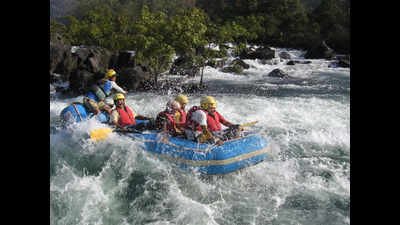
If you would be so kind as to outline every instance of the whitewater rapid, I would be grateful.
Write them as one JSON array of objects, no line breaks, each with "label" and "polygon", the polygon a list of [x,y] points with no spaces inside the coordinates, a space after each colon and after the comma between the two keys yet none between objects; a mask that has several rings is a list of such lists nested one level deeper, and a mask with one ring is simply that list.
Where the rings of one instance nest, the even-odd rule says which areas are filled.
[{"label": "whitewater rapid", "polygon": [[[50,134],[50,220],[52,225],[69,224],[196,224],[305,224],[350,224],[350,69],[329,67],[332,62],[325,60],[309,60],[310,64],[285,65],[289,60],[282,59],[270,66],[258,60],[244,60],[251,66],[241,75],[226,73],[206,66],[203,79],[209,90],[202,93],[187,94],[189,101],[187,109],[194,105],[199,105],[200,97],[205,94],[213,95],[217,102],[217,109],[225,118],[234,123],[243,123],[259,120],[257,124],[249,129],[259,131],[271,144],[271,156],[268,160],[243,170],[221,176],[203,176],[195,172],[185,171],[172,163],[140,149],[141,143],[132,141],[126,137],[114,134],[101,143],[92,143],[88,138],[88,131],[106,126],[93,120],[74,125],[66,130],[57,127],[61,110],[73,102],[82,101],[82,96],[67,99],[55,98],[50,101],[50,125],[55,127]],[[156,93],[130,92],[126,101],[137,113],[154,118],[177,93],[160,94]],[[285,80],[266,76],[277,67],[286,72],[294,79]],[[302,51],[286,49],[275,49],[289,52],[294,60],[303,60]],[[200,76],[185,81],[199,83]]]}]

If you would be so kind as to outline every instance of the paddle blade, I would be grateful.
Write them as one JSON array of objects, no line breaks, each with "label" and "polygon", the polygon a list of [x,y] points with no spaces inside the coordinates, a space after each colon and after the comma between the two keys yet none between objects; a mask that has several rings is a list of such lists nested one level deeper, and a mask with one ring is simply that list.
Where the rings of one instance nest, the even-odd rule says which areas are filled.
[{"label": "paddle blade", "polygon": [[112,133],[113,129],[109,128],[103,128],[99,129],[93,130],[90,132],[90,138],[95,141],[98,141],[106,139],[108,137],[109,133]]},{"label": "paddle blade", "polygon": [[252,122],[240,125],[240,127],[247,127],[252,126],[259,122],[260,121],[256,121]]}]

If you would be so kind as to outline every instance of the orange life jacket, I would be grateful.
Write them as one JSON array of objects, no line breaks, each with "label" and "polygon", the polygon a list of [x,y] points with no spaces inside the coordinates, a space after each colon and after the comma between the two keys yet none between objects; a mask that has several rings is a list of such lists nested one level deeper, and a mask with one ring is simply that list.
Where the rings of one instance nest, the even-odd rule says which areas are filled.
[{"label": "orange life jacket", "polygon": [[129,107],[124,106],[123,108],[117,107],[117,109],[116,109],[120,116],[119,119],[118,124],[122,126],[125,126],[132,125],[136,124],[136,121],[134,117],[132,112]]},{"label": "orange life jacket", "polygon": [[186,122],[186,112],[183,110],[180,109],[177,111],[179,115],[178,116],[176,112],[175,114],[174,117],[177,124],[177,127],[182,130],[184,130]]}]

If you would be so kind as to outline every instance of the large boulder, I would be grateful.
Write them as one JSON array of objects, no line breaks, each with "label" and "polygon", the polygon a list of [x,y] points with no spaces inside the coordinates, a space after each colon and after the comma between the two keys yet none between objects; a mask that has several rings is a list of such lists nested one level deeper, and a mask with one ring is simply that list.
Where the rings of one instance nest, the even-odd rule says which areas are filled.
[{"label": "large boulder", "polygon": [[267,76],[270,77],[274,77],[286,79],[284,78],[290,78],[290,77],[287,72],[284,71],[280,69],[274,69],[274,70],[270,72]]},{"label": "large boulder", "polygon": [[289,65],[302,64],[311,64],[312,62],[308,60],[304,61],[295,60],[291,60],[285,65]]},{"label": "large boulder", "polygon": [[243,67],[239,65],[231,65],[233,66],[229,66],[222,68],[221,72],[228,73],[232,73],[239,74],[243,72]]},{"label": "large boulder", "polygon": [[272,59],[276,57],[276,52],[270,48],[268,47],[261,47],[257,49],[256,50],[248,49],[241,52],[239,56],[242,59],[266,59],[264,60]]},{"label": "large boulder", "polygon": [[250,67],[251,66],[243,61],[244,60],[238,59],[234,59],[231,63],[231,65],[235,66],[236,65],[237,65],[243,68],[244,69],[249,69]]},{"label": "large boulder", "polygon": [[144,90],[148,90],[152,88],[153,84],[154,77],[152,76],[150,72],[148,72],[146,68],[141,66],[134,66],[136,67],[123,68],[118,71],[118,78],[117,83],[123,88],[127,90],[139,91]]},{"label": "large boulder", "polygon": [[88,90],[90,86],[100,79],[103,78],[105,73],[109,67],[109,64],[113,56],[112,52],[104,48],[95,46],[86,46],[77,48],[72,54],[73,58],[76,60],[76,65],[70,73],[69,78],[70,85],[69,86],[69,90],[74,94],[85,94]]},{"label": "large boulder", "polygon": [[304,57],[307,59],[330,59],[335,56],[333,55],[335,54],[333,49],[328,46],[325,42],[326,41],[321,41],[323,42],[320,42],[309,50],[307,52]]},{"label": "large boulder", "polygon": [[291,56],[288,52],[284,51],[279,53],[279,57],[282,59],[291,59]]},{"label": "large boulder", "polygon": [[110,51],[104,48],[96,46],[84,46],[86,47],[81,47],[76,50],[73,54],[77,59],[77,69],[80,70],[84,70],[88,71],[92,73],[96,73],[100,72],[104,73],[108,69],[113,53]]},{"label": "large boulder", "polygon": [[60,34],[56,33],[51,33],[50,38],[50,63],[49,70],[50,74],[56,73],[61,75],[60,79],[63,81],[68,81],[70,73],[76,68],[77,64],[76,59],[72,56],[71,51],[71,45],[66,41],[63,38]]},{"label": "large boulder", "polygon": [[90,86],[95,83],[95,82],[101,74],[100,73],[96,73],[96,74],[86,70],[75,70],[75,71],[71,73],[70,77],[69,86],[69,90],[72,94],[77,95],[86,94],[88,91]]},{"label": "large boulder", "polygon": [[135,67],[136,65],[134,57],[135,57],[135,52],[133,51],[121,51],[117,53],[119,54],[114,56],[118,56],[114,59],[113,57],[111,60],[113,65],[112,67],[116,69],[120,69],[124,68]]}]

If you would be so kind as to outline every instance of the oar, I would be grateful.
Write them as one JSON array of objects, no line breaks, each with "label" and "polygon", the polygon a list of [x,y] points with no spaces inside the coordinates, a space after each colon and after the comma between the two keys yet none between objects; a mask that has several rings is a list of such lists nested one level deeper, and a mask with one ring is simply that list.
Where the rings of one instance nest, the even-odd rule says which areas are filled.
[{"label": "oar", "polygon": [[99,128],[101,129],[96,129],[91,131],[90,134],[90,138],[95,141],[98,141],[106,139],[110,133],[111,133],[116,129],[106,128]]},{"label": "oar", "polygon": [[105,128],[99,128],[101,129],[96,129],[91,131],[90,134],[90,138],[95,141],[100,141],[106,139],[110,133],[115,132],[140,132],[134,129],[128,129],[128,131],[123,131],[119,129]]},{"label": "oar", "polygon": [[252,122],[240,125],[240,127],[247,127],[252,126],[259,122],[260,121],[254,121]]}]

